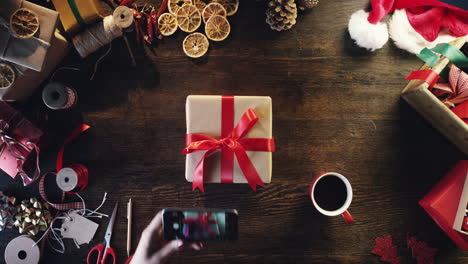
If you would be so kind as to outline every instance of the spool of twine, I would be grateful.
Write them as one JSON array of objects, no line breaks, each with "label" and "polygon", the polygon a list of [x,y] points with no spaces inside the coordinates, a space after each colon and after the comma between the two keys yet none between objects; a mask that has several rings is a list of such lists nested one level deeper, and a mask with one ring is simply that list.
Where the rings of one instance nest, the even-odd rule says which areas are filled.
[{"label": "spool of twine", "polygon": [[113,15],[113,19],[115,24],[122,29],[126,29],[131,27],[133,23],[134,18],[131,9],[125,6],[119,6],[114,10]]},{"label": "spool of twine", "polygon": [[122,29],[115,23],[112,15],[105,17],[102,22],[100,22],[90,28],[75,36],[72,41],[75,47],[75,48],[82,58],[86,57],[97,50],[101,47],[108,44],[113,40],[123,35]]}]

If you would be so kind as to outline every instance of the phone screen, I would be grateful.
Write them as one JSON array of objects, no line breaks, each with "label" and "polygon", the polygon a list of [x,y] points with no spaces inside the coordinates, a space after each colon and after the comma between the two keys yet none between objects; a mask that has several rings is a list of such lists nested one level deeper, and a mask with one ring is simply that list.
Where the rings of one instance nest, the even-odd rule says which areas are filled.
[{"label": "phone screen", "polygon": [[235,240],[237,237],[237,212],[230,210],[226,211],[220,210],[183,210],[165,209],[163,214],[164,230],[166,240],[179,239],[195,241],[216,240]]}]

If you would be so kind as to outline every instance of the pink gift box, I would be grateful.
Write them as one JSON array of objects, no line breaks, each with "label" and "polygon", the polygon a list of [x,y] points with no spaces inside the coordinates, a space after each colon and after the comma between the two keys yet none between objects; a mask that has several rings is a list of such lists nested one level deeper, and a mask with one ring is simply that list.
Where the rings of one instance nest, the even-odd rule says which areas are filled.
[{"label": "pink gift box", "polygon": [[[6,103],[0,100],[0,168],[6,173],[13,178],[17,177],[19,164],[17,158],[18,154],[22,155],[25,159],[25,164],[32,157],[33,147],[28,142],[38,145],[43,133],[42,131],[27,119],[19,112]],[[11,148],[5,143],[10,138],[21,144],[13,144]]]}]

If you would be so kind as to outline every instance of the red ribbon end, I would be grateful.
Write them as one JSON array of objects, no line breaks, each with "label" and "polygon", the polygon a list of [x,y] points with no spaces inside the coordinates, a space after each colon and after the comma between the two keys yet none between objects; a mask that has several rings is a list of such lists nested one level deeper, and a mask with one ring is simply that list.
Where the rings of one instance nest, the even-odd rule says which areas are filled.
[{"label": "red ribbon end", "polygon": [[193,191],[194,191],[198,188],[202,193],[206,192],[204,190],[204,186],[202,183],[201,185],[193,183],[192,190]]}]

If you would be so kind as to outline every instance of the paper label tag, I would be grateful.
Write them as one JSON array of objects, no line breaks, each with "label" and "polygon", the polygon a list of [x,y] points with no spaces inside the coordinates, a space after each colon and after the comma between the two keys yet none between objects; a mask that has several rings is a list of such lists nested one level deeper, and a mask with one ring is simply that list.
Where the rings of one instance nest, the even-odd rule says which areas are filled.
[{"label": "paper label tag", "polygon": [[61,233],[64,238],[71,238],[76,240],[79,245],[89,243],[94,236],[98,228],[98,224],[80,215],[75,212],[69,214],[69,218],[65,219],[62,224],[62,229]]}]

